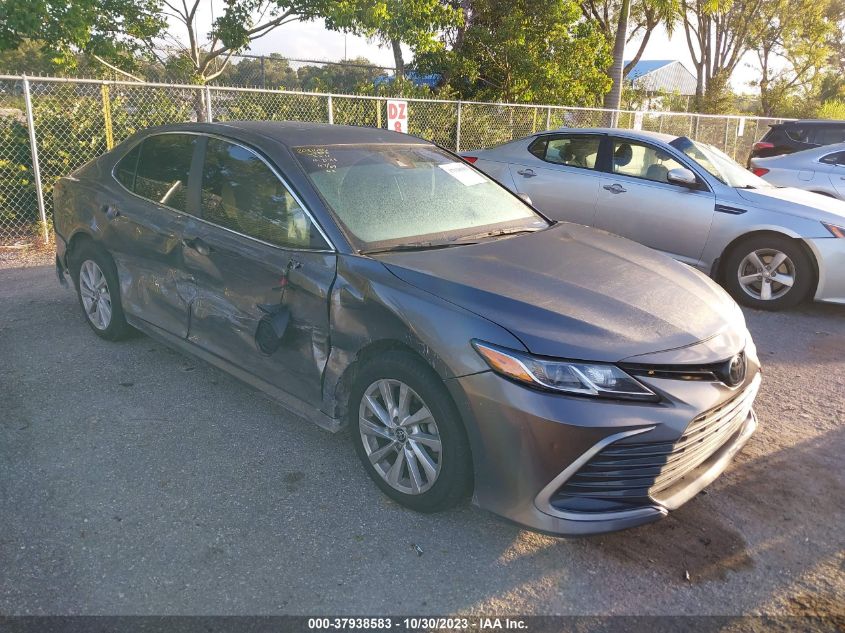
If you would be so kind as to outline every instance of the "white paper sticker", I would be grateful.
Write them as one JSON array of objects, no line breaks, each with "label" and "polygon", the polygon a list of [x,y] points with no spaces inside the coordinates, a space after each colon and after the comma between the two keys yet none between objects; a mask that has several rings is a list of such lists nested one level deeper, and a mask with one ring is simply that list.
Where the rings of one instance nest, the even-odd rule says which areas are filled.
[{"label": "white paper sticker", "polygon": [[470,186],[480,184],[486,182],[486,178],[463,163],[453,162],[439,165],[437,166],[466,186]]},{"label": "white paper sticker", "polygon": [[407,102],[403,100],[387,100],[388,129],[403,133],[408,133],[408,113]]},{"label": "white paper sticker", "polygon": [[740,117],[739,120],[737,134],[740,137],[744,135],[745,121],[745,117]]}]

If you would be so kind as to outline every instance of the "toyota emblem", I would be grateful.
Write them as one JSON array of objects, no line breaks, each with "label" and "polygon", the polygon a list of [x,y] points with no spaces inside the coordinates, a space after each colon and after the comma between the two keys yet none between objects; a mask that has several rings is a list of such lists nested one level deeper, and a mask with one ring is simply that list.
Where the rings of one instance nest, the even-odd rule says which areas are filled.
[{"label": "toyota emblem", "polygon": [[735,386],[738,385],[744,381],[746,374],[746,360],[744,352],[741,352],[733,357],[729,362],[728,371],[728,381],[731,386]]}]

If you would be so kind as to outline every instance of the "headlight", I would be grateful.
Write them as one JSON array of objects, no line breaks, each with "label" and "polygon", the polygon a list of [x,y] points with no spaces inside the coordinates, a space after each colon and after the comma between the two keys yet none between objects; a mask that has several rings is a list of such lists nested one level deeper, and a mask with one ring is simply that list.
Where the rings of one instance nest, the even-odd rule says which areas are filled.
[{"label": "headlight", "polygon": [[611,364],[556,360],[540,358],[521,352],[497,346],[474,339],[471,344],[493,370],[506,377],[538,388],[579,395],[609,398],[656,401],[660,398],[652,391],[616,366]]},{"label": "headlight", "polygon": [[824,222],[822,222],[823,226],[836,238],[845,238],[845,227],[842,227]]}]

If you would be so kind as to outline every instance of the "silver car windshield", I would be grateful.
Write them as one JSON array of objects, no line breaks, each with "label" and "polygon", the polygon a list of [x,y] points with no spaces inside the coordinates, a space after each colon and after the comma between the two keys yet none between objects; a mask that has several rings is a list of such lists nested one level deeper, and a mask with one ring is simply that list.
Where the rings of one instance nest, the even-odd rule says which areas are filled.
[{"label": "silver car windshield", "polygon": [[547,227],[548,223],[519,199],[478,171],[435,146],[420,144],[363,144],[295,147],[295,155],[317,190],[349,234],[366,249],[423,242],[448,242],[472,235],[476,237],[486,232],[535,230]]},{"label": "silver car windshield", "polygon": [[773,186],[747,170],[721,151],[711,145],[692,140],[686,137],[678,137],[669,144],[681,151],[688,157],[693,160],[712,175],[728,186],[739,188],[765,188]]}]

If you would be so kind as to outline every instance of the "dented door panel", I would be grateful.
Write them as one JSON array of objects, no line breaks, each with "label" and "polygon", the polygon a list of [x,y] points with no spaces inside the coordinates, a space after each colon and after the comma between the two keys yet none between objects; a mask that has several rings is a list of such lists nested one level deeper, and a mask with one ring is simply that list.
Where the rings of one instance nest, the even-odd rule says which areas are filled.
[{"label": "dented door panel", "polygon": [[[232,232],[226,229],[193,219],[186,228],[183,251],[186,270],[192,275],[196,285],[196,295],[190,306],[189,341],[221,357],[266,381],[312,404],[319,404],[321,379],[329,353],[328,295],[335,276],[336,258],[333,253],[279,248]],[[256,337],[261,320],[270,317],[275,310],[288,310],[289,320],[277,350],[267,354],[260,349]]]},{"label": "dented door panel", "polygon": [[[99,221],[108,227],[108,247],[116,262],[121,286],[121,297],[124,310],[176,336],[183,337],[187,335],[189,307],[195,293],[194,284],[184,269],[182,258],[182,232],[188,216],[137,197],[124,195],[119,205],[119,215],[110,219],[102,212]],[[104,199],[102,207],[115,203]]]}]

